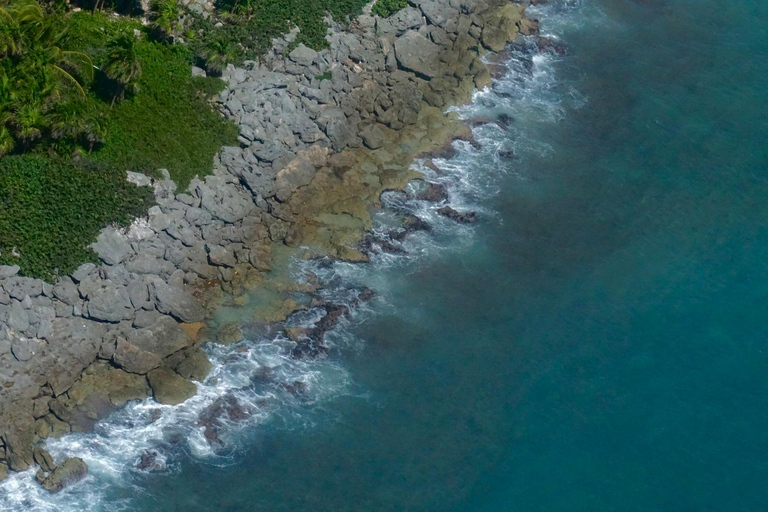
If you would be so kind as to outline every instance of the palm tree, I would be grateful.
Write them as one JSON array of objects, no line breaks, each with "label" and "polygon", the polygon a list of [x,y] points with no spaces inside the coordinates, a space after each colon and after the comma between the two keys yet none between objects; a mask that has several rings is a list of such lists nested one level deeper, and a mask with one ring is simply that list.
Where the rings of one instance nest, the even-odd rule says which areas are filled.
[{"label": "palm tree", "polygon": [[142,73],[142,69],[137,50],[137,39],[131,34],[125,33],[118,36],[109,43],[108,48],[108,61],[103,70],[105,74],[119,85],[119,96],[122,100],[127,92],[134,94],[139,91],[139,80]]},{"label": "palm tree", "polygon": [[84,80],[92,79],[94,69],[90,58],[82,52],[66,50],[60,46],[67,30],[62,30],[58,18],[46,14],[35,0],[0,0],[0,97],[0,125],[12,134],[17,143],[12,146],[7,139],[8,135],[2,135],[0,147],[6,153],[19,143],[27,146],[51,129],[51,113],[54,106],[69,101],[72,92],[81,98],[85,98]]},{"label": "palm tree", "polygon": [[33,0],[13,0],[9,7],[0,7],[0,57],[9,57],[18,64],[32,53],[42,62],[38,63],[49,67],[54,70],[66,81],[75,86],[82,96],[86,96],[82,85],[66,68],[75,68],[90,79],[93,74],[93,65],[89,56],[81,52],[63,50],[59,45],[67,30],[57,31],[51,16],[47,17],[38,3]]}]

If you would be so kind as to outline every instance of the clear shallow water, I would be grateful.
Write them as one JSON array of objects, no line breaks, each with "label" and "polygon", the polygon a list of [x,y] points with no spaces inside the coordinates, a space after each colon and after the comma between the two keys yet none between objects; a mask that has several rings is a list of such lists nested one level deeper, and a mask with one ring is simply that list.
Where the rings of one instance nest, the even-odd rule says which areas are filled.
[{"label": "clear shallow water", "polygon": [[[761,511],[768,501],[768,160],[768,42],[766,4],[758,1],[719,3],[709,0],[552,0],[541,12],[545,30],[571,47],[568,57],[536,57],[531,76],[512,74],[461,112],[465,117],[504,113],[516,118],[508,132],[489,126],[477,130],[483,149],[463,148],[457,160],[440,163],[446,174],[434,178],[452,182],[455,205],[480,210],[480,224],[461,228],[437,217],[430,206],[409,204],[436,226],[435,234],[409,240],[410,258],[385,257],[369,266],[340,265],[323,271],[325,279],[373,287],[380,295],[331,336],[337,348],[329,361],[303,367],[290,365],[278,345],[253,341],[248,353],[251,366],[268,365],[308,382],[311,400],[298,402],[271,390],[255,390],[252,395],[275,395],[264,415],[232,435],[226,456],[210,456],[193,440],[177,450],[168,474],[144,475],[123,469],[136,455],[94,450],[95,461],[116,462],[114,470],[97,469],[91,479],[60,499],[75,511],[87,498],[106,510],[425,511]],[[495,152],[513,148],[518,157],[511,162],[498,159]],[[244,377],[233,370],[226,374],[235,388]],[[137,450],[132,434],[115,435]],[[182,410],[168,423],[183,424]]]}]

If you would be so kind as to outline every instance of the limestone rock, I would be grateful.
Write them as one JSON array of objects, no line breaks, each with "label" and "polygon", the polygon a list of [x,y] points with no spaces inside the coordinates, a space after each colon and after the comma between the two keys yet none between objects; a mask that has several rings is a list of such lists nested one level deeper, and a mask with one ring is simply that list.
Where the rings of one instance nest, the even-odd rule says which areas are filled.
[{"label": "limestone rock", "polygon": [[217,343],[224,345],[228,345],[239,342],[243,339],[243,335],[237,323],[231,323],[223,326],[219,331],[216,338]]},{"label": "limestone rock", "polygon": [[181,352],[179,362],[174,365],[174,370],[184,378],[201,382],[207,377],[211,369],[211,363],[206,353],[198,347],[195,347]]},{"label": "limestone rock", "polygon": [[91,247],[107,265],[117,265],[132,251],[130,243],[126,237],[114,229],[105,229],[99,234],[95,243],[91,244]]},{"label": "limestone rock", "polygon": [[206,313],[205,310],[193,296],[185,290],[180,288],[170,286],[161,279],[154,279],[152,282],[152,288],[155,299],[155,303],[158,310],[163,313],[169,314],[180,321],[187,323],[201,321],[205,318]]},{"label": "limestone rock", "polygon": [[53,471],[55,467],[53,457],[44,448],[40,447],[35,447],[33,454],[35,462],[39,465],[42,471],[47,472]]},{"label": "limestone rock", "polygon": [[190,345],[191,341],[185,332],[174,319],[167,316],[163,316],[149,327],[135,330],[128,333],[125,339],[119,339],[113,359],[117,365],[129,372],[133,373],[144,374],[157,367],[161,364],[163,358]]},{"label": "limestone rock", "polygon": [[53,470],[49,476],[42,482],[42,486],[50,492],[55,493],[60,491],[67,486],[78,482],[87,476],[88,469],[87,464],[80,458],[74,457],[67,459]]},{"label": "limestone rock", "polygon": [[409,31],[397,38],[394,45],[396,58],[401,67],[422,76],[429,78],[434,78],[440,74],[439,63],[439,57],[442,49],[437,45],[416,31]]},{"label": "limestone rock", "polygon": [[180,404],[195,395],[197,387],[191,382],[182,377],[177,373],[167,368],[158,368],[147,375],[155,400],[161,404],[174,405]]},{"label": "limestone rock", "polygon": [[134,309],[127,290],[124,286],[116,284],[109,280],[98,282],[98,287],[88,291],[86,304],[88,317],[98,320],[115,323],[124,320],[133,319]]}]

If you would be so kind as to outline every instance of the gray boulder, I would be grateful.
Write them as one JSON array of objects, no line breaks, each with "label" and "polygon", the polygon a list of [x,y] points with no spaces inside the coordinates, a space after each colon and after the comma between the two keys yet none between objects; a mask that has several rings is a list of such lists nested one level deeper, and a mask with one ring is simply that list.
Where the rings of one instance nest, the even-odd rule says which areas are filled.
[{"label": "gray boulder", "polygon": [[53,295],[62,302],[71,306],[80,301],[80,296],[77,287],[70,278],[64,277],[53,287]]},{"label": "gray boulder", "polygon": [[9,266],[5,265],[0,265],[0,279],[6,279],[17,275],[20,269],[19,265],[13,265]]},{"label": "gray boulder", "polygon": [[16,276],[8,278],[4,281],[2,286],[12,298],[19,300],[23,300],[27,295],[31,297],[36,297],[42,294],[43,290],[43,283],[41,280]]},{"label": "gray boulder", "polygon": [[201,321],[205,318],[206,313],[205,310],[195,298],[190,294],[186,290],[170,286],[161,279],[153,279],[151,287],[157,309],[161,312],[172,316],[180,321],[185,323]]},{"label": "gray boulder", "polygon": [[377,125],[369,125],[360,132],[360,135],[366,147],[373,150],[381,148],[384,143],[384,133]]},{"label": "gray boulder", "polygon": [[318,52],[314,50],[309,48],[302,44],[300,44],[289,54],[289,58],[294,62],[302,66],[308,66],[312,65],[313,61],[318,57]]},{"label": "gray boulder", "polygon": [[87,315],[91,318],[102,321],[116,323],[122,320],[129,320],[133,318],[134,313],[134,309],[126,287],[116,284],[109,280],[98,282],[98,287],[89,291],[86,298]]},{"label": "gray boulder", "polygon": [[85,263],[78,267],[71,275],[72,279],[76,282],[79,282],[83,280],[89,275],[96,269],[96,265],[92,263]]},{"label": "gray boulder", "polygon": [[132,373],[144,374],[160,366],[163,358],[191,345],[191,340],[174,319],[164,315],[158,319],[149,327],[129,331],[125,338],[118,338],[116,348],[113,359],[116,364],[125,370]]},{"label": "gray boulder", "polygon": [[99,234],[95,243],[91,244],[91,248],[95,251],[104,262],[109,265],[117,265],[132,251],[130,243],[126,237],[113,229],[105,229]]},{"label": "gray boulder", "polygon": [[148,373],[147,377],[154,396],[155,400],[161,404],[174,405],[180,404],[195,395],[197,389],[194,383],[182,377],[174,371],[166,368],[159,368]]},{"label": "gray boulder", "polygon": [[401,67],[423,77],[432,78],[438,76],[440,72],[439,65],[439,59],[442,48],[438,46],[416,31],[409,31],[395,40],[395,54],[398,62]]}]

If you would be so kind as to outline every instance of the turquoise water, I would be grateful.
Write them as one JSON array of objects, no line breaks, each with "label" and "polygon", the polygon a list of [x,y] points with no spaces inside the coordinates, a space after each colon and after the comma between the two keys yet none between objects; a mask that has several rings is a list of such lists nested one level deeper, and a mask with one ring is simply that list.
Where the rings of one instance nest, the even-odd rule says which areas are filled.
[{"label": "turquoise water", "polygon": [[436,235],[436,247],[450,247],[450,237],[471,237],[451,250],[431,250],[419,264],[389,267],[362,279],[381,291],[388,305],[348,331],[364,345],[350,344],[340,355],[355,385],[349,394],[303,412],[311,425],[268,427],[254,436],[236,464],[220,468],[191,463],[177,476],[152,480],[143,509],[185,510],[676,511],[759,511],[768,508],[768,182],[766,155],[768,17],[764,1],[606,1],[554,2],[542,11],[546,31],[555,32],[572,50],[569,56],[544,63],[543,85],[522,85],[529,97],[477,108],[481,112],[511,111],[517,122],[508,134],[486,129],[485,139],[514,145],[519,157],[500,173],[487,152],[462,154],[463,164],[492,195],[467,195],[482,202],[485,220],[470,233],[451,231]]},{"label": "turquoise water", "polygon": [[[507,132],[489,126],[477,130],[483,149],[464,148],[455,162],[443,162],[458,205],[479,209],[481,222],[469,228],[452,226],[421,206],[436,226],[435,234],[408,242],[414,257],[380,260],[365,268],[339,265],[333,272],[351,282],[372,286],[380,296],[331,337],[337,346],[328,366],[344,385],[325,399],[279,407],[267,422],[241,433],[227,457],[199,457],[191,450],[178,456],[169,474],[99,478],[102,508],[150,511],[597,511],[752,512],[768,510],[768,8],[763,0],[720,2],[709,0],[553,0],[539,9],[545,31],[570,47],[568,56],[535,58],[532,76],[511,75],[461,113],[466,116],[506,113],[516,118]],[[512,162],[495,158],[497,148],[516,150]]]},{"label": "turquoise water", "polygon": [[235,464],[222,467],[190,462],[175,476],[150,478],[141,510],[692,511],[759,511],[768,508],[768,182],[766,154],[768,16],[764,2],[606,1],[554,3],[542,11],[546,31],[553,31],[572,49],[569,56],[544,63],[543,85],[522,86],[530,98],[477,108],[480,112],[509,110],[518,121],[509,134],[486,129],[486,139],[515,146],[519,158],[501,172],[485,152],[462,154],[462,162],[493,195],[467,194],[482,201],[485,220],[470,233],[449,231],[436,235],[435,247],[450,247],[451,236],[472,237],[452,250],[430,250],[420,263],[390,267],[360,278],[381,292],[389,305],[348,330],[361,344],[348,343],[340,355],[354,383],[349,394],[304,410],[300,427],[288,419],[252,435]]}]

